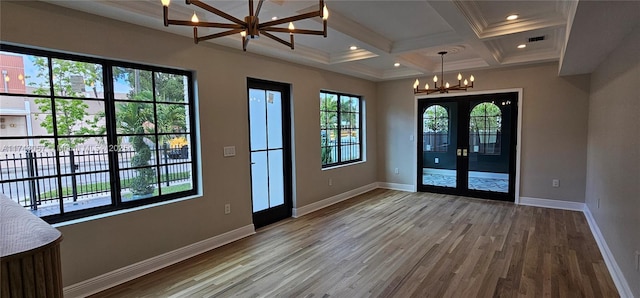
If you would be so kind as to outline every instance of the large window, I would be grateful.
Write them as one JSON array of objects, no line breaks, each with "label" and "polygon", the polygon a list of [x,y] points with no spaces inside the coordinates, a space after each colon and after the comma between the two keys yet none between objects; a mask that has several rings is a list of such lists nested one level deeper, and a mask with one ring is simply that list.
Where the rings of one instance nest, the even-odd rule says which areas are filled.
[{"label": "large window", "polygon": [[362,102],[361,98],[357,96],[326,91],[320,92],[320,119],[321,155],[322,167],[327,167],[360,161],[362,160]]},{"label": "large window", "polygon": [[0,192],[49,222],[57,222],[196,194],[197,188],[195,142],[192,80],[190,72],[2,45],[0,53],[0,70],[3,76],[0,91]]}]

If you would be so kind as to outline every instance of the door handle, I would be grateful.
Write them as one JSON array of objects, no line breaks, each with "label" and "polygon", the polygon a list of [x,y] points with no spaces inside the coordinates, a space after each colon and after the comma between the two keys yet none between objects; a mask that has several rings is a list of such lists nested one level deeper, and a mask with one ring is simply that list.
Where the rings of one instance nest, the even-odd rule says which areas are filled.
[{"label": "door handle", "polygon": [[468,156],[468,150],[466,149],[461,150],[463,151],[462,154],[465,158],[466,157]]},{"label": "door handle", "polygon": [[457,149],[457,156],[462,156],[462,149]]}]

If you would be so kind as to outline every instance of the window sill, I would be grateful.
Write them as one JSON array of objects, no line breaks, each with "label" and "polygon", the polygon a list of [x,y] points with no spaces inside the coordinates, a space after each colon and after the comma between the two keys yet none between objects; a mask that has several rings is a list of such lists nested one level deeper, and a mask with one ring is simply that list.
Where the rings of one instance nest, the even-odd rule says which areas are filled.
[{"label": "window sill", "polygon": [[352,166],[360,164],[366,163],[366,160],[363,160],[361,161],[350,163],[333,166],[322,168],[322,171],[329,170],[337,169],[339,168]]},{"label": "window sill", "polygon": [[197,194],[189,196],[155,203],[136,207],[132,208],[113,211],[72,220],[52,224],[52,226],[56,228],[78,224],[90,221],[119,215],[131,212],[133,212],[149,208],[153,208],[159,206],[161,206],[178,202],[188,200],[199,198],[203,196],[202,194]]}]

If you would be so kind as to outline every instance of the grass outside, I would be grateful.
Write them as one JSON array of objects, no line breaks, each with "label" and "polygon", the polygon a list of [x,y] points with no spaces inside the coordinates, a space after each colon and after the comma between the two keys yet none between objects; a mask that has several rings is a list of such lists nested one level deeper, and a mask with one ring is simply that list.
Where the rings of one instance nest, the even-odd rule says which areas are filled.
[{"label": "grass outside", "polygon": [[[82,195],[86,193],[93,193],[102,190],[106,192],[110,190],[110,182],[98,182],[96,183],[83,184],[77,186],[78,196]],[[171,181],[183,180],[191,178],[190,172],[180,172],[176,173],[171,173],[168,175],[164,174],[160,177],[162,182]],[[41,200],[44,200],[58,198],[58,190],[51,190],[40,194]],[[127,179],[121,179],[121,185],[122,189],[129,188],[133,179],[132,177]],[[73,188],[69,186],[62,188],[63,197],[72,196],[73,192]],[[182,190],[172,191],[167,191],[173,186],[163,186],[163,193],[174,192],[178,192]],[[28,202],[30,198],[26,198],[22,201]],[[154,195],[157,195],[157,188],[156,190]],[[186,190],[191,188],[187,188]]]}]

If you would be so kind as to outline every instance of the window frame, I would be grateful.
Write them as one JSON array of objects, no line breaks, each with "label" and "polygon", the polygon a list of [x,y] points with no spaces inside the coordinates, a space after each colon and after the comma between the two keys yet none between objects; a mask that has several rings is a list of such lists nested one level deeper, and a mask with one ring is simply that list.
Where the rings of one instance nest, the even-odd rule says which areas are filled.
[{"label": "window frame", "polygon": [[[320,103],[322,105],[323,95],[326,94],[337,96],[337,108],[335,112],[337,115],[336,121],[338,124],[336,129],[337,131],[337,135],[340,136],[343,129],[340,124],[342,111],[340,105],[341,97],[348,97],[352,99],[356,98],[358,101],[358,109],[357,113],[358,117],[358,125],[357,129],[358,133],[358,158],[356,159],[343,160],[341,146],[342,148],[342,137],[336,137],[337,143],[335,146],[337,149],[337,161],[335,162],[324,164],[321,157],[321,165],[322,169],[326,169],[360,162],[364,160],[363,156],[364,152],[363,139],[364,141],[363,114],[363,103],[364,101],[362,96],[340,92],[325,90],[320,90]],[[326,146],[322,146],[322,141],[320,145],[321,154]],[[320,105],[320,113],[327,111]],[[321,139],[322,140],[322,123],[320,123]],[[325,132],[331,129],[325,128]]]},{"label": "window frame", "polygon": [[[58,169],[54,175],[57,180],[57,187],[59,206],[59,213],[39,217],[49,223],[58,223],[116,211],[124,210],[197,195],[199,191],[200,178],[198,170],[200,163],[197,147],[198,141],[197,116],[194,79],[194,71],[142,64],[54,51],[7,44],[2,43],[0,47],[0,51],[22,55],[31,55],[43,57],[50,62],[54,59],[61,59],[88,63],[99,64],[102,68],[103,98],[86,98],[62,96],[57,96],[53,90],[47,95],[40,95],[25,93],[0,92],[3,97],[51,99],[53,107],[56,99],[78,99],[96,101],[103,101],[104,107],[105,134],[98,137],[106,138],[109,185],[110,204],[102,206],[72,211],[64,212],[64,201],[68,199],[60,191],[62,187],[62,180],[75,174],[61,173],[60,164],[63,160],[60,150],[54,150],[55,162]],[[120,148],[116,138],[122,134],[117,132],[116,115],[116,104],[113,71],[114,67],[119,67],[151,71],[155,83],[155,73],[162,73],[183,76],[187,77],[185,89],[188,101],[182,103],[189,118],[186,123],[190,127],[189,131],[178,133],[189,137],[189,151],[190,161],[181,163],[190,164],[192,189],[154,196],[142,199],[126,201],[122,201],[122,190],[119,174],[121,170],[119,156],[119,150],[110,150],[110,148]],[[57,149],[58,140],[67,136],[59,136],[55,128],[50,136],[16,136],[0,137],[0,139],[33,139],[50,138],[54,140]],[[163,164],[159,159],[155,164],[149,165],[157,171],[155,186],[159,186],[164,183],[159,170],[174,163]],[[157,123],[157,105],[169,103],[157,100],[154,83],[153,90],[153,100],[145,103],[153,104],[154,118]],[[162,155],[161,148],[154,148],[151,153],[156,157]],[[157,137],[163,134],[156,127],[152,136]],[[52,75],[52,65],[48,64],[49,76]],[[48,81],[53,82],[51,76]],[[51,110],[52,116],[55,110]]]}]

